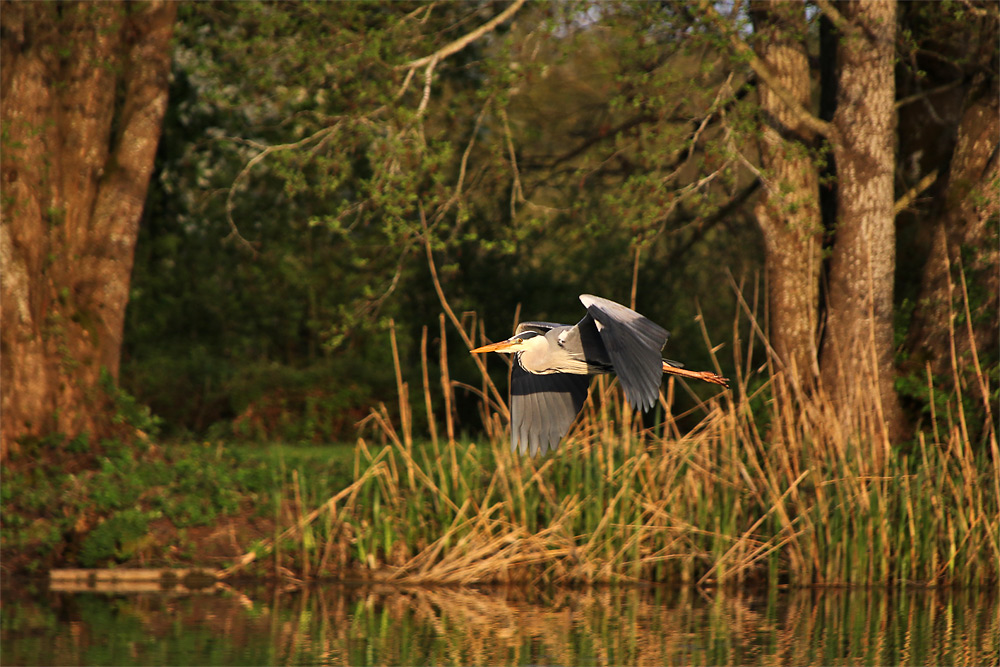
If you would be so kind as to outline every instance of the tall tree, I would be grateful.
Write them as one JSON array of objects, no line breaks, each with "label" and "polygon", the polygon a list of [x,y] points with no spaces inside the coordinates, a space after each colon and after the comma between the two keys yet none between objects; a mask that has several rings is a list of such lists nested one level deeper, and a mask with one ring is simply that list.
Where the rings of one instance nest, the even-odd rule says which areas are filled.
[{"label": "tall tree", "polygon": [[[932,244],[923,276],[920,311],[914,330],[915,339],[925,350],[934,373],[947,378],[953,363],[963,366],[970,361],[973,342],[979,355],[996,347],[998,326],[996,314],[1000,287],[998,271],[997,220],[1000,215],[1000,199],[997,195],[998,179],[998,141],[1000,137],[1000,110],[997,103],[997,90],[985,92],[973,91],[974,98],[962,114],[940,215],[933,220]],[[961,281],[974,279],[976,292],[970,300],[970,312],[973,316],[971,334],[964,330],[955,331],[955,324],[949,322],[953,314],[962,313],[964,309]],[[955,340],[957,359],[951,360],[951,339]]]},{"label": "tall tree", "polygon": [[768,286],[770,340],[794,387],[808,391],[815,383],[818,369],[817,346],[822,229],[819,207],[819,180],[814,151],[816,133],[802,114],[783,100],[783,96],[792,98],[803,109],[808,108],[811,97],[810,65],[806,45],[805,5],[774,0],[752,2],[756,54],[772,75],[758,84],[760,110],[764,124],[758,142],[762,177],[766,186],[754,209],[755,216],[765,242]]},{"label": "tall tree", "polygon": [[[916,239],[924,244],[917,258],[924,259],[919,285],[910,285],[915,309],[907,343],[908,369],[919,381],[918,395],[926,390],[926,369],[929,365],[936,388],[948,390],[958,378],[967,394],[982,395],[981,376],[997,377],[999,322],[997,314],[1000,291],[1000,249],[998,242],[1000,211],[998,152],[1000,145],[1000,110],[995,48],[1000,28],[1000,13],[995,3],[953,8],[936,4],[905,6],[901,23],[914,38],[903,56],[917,76],[903,78],[905,103],[900,112],[901,163],[910,167],[912,181],[927,173],[938,176],[924,201],[906,211],[926,234]],[[966,319],[965,306],[967,294],[971,321]]]},{"label": "tall tree", "polygon": [[3,218],[0,228],[0,255],[3,261],[2,300],[2,456],[21,436],[60,433],[72,438],[85,433],[98,437],[111,426],[100,379],[104,370],[116,378],[136,237],[167,100],[171,32],[177,7],[174,2],[159,1],[147,3],[65,2],[43,3],[5,2],[2,13],[2,34]]},{"label": "tall tree", "polygon": [[894,385],[893,346],[893,294],[895,263],[894,175],[895,171],[895,58],[896,2],[879,0],[837,4],[844,12],[835,22],[842,33],[837,57],[837,106],[833,121],[838,136],[833,151],[837,170],[837,224],[829,277],[828,307],[822,363],[824,384],[844,410],[854,410],[863,405],[871,405],[886,427],[890,440],[897,440],[905,434],[906,422]]}]

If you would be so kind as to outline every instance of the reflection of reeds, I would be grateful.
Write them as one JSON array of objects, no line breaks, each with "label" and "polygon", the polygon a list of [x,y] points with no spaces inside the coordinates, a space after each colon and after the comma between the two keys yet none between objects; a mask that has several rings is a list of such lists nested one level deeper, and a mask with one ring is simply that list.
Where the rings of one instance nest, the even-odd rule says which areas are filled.
[{"label": "reflection of reeds", "polygon": [[721,588],[709,592],[690,587],[479,588],[370,585],[361,587],[340,585],[303,586],[288,594],[280,587],[230,588],[222,584],[212,594],[29,594],[22,588],[4,589],[3,664],[320,664],[324,665],[415,664],[618,664],[651,665],[680,664],[1000,664],[1000,614],[995,591],[888,589],[769,589],[760,596]]},{"label": "reflection of reeds", "polygon": [[996,664],[1000,656],[1000,616],[994,599],[969,592],[839,590],[770,592],[762,598],[720,589],[704,595],[687,586],[674,589],[602,587],[575,589],[420,587],[374,586],[361,588],[315,587],[276,599],[268,608],[285,622],[273,624],[272,638],[282,662],[313,659],[324,664],[633,664],[638,665],[691,664],[833,664],[846,661],[873,664]]},{"label": "reflection of reeds", "polygon": [[[359,439],[356,454],[356,482],[307,515],[293,483],[297,520],[276,542],[300,576],[363,576],[410,582],[602,582],[632,580],[673,580],[715,584],[753,579],[809,584],[913,582],[975,585],[996,581],[1000,567],[1000,460],[992,415],[987,405],[983,443],[973,443],[961,400],[946,402],[946,413],[932,412],[933,428],[909,445],[888,444],[877,409],[864,399],[878,392],[858,392],[847,422],[820,390],[808,396],[788,385],[772,356],[754,361],[754,340],[764,336],[747,307],[752,340],[742,340],[743,320],[734,321],[735,389],[696,402],[697,425],[682,432],[671,409],[674,392],[688,387],[669,377],[660,400],[663,423],[648,431],[623,406],[614,381],[599,377],[577,423],[556,454],[537,461],[512,455],[500,393],[481,365],[481,389],[460,385],[480,394],[487,441],[457,444],[451,419],[452,382],[442,345],[442,379],[448,441],[414,442],[408,388],[395,351],[401,432],[383,405],[372,411],[365,424],[384,445],[376,451],[369,440]],[[476,320],[462,321],[447,311],[466,343],[471,345]],[[426,353],[422,354],[425,410],[432,404]],[[989,380],[979,371],[979,396],[990,397]],[[237,563],[237,568],[254,559],[252,553]]]}]

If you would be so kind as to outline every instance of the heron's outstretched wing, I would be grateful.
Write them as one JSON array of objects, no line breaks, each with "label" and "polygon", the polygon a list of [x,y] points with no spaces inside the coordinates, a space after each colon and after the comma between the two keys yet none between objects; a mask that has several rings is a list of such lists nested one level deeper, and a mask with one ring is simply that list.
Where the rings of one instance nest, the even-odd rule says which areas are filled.
[{"label": "heron's outstretched wing", "polygon": [[642,315],[618,303],[592,295],[584,294],[579,297],[595,324],[624,390],[628,402],[636,409],[648,410],[656,403],[663,371],[660,353],[669,335],[666,330]]},{"label": "heron's outstretched wing", "polygon": [[576,375],[561,373],[538,375],[525,371],[516,360],[512,365],[510,389],[512,448],[522,454],[529,453],[534,456],[556,448],[560,440],[567,432],[581,409],[588,395],[590,378],[585,375]]}]

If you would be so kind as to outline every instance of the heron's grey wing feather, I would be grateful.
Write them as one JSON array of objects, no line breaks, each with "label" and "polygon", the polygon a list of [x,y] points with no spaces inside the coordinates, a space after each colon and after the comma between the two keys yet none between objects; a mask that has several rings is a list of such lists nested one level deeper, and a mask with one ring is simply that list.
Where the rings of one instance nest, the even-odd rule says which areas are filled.
[{"label": "heron's grey wing feather", "polygon": [[666,330],[642,315],[618,303],[591,295],[584,294],[579,298],[587,309],[588,315],[595,320],[600,336],[625,392],[628,402],[636,409],[649,410],[657,400],[662,374],[662,362],[660,353],[669,335]]},{"label": "heron's grey wing feather", "polygon": [[589,391],[589,376],[558,373],[538,375],[527,372],[515,360],[511,373],[511,430],[512,448],[522,454],[530,452],[532,456],[545,453],[550,449],[555,449],[581,410]]}]

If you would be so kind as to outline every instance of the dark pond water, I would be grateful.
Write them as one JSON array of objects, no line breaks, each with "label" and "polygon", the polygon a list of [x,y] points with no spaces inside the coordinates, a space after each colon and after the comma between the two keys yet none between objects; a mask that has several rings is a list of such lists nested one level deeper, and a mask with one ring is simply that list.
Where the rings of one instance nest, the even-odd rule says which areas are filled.
[{"label": "dark pond water", "polygon": [[760,594],[657,588],[604,588],[534,591],[517,588],[410,588],[331,585],[306,588],[292,592],[259,586],[223,587],[202,591],[94,592],[59,592],[44,586],[6,584],[2,600],[0,658],[3,665],[272,665],[295,664],[348,665],[493,665],[844,664],[1000,665],[1000,603],[994,591],[776,590]]}]

